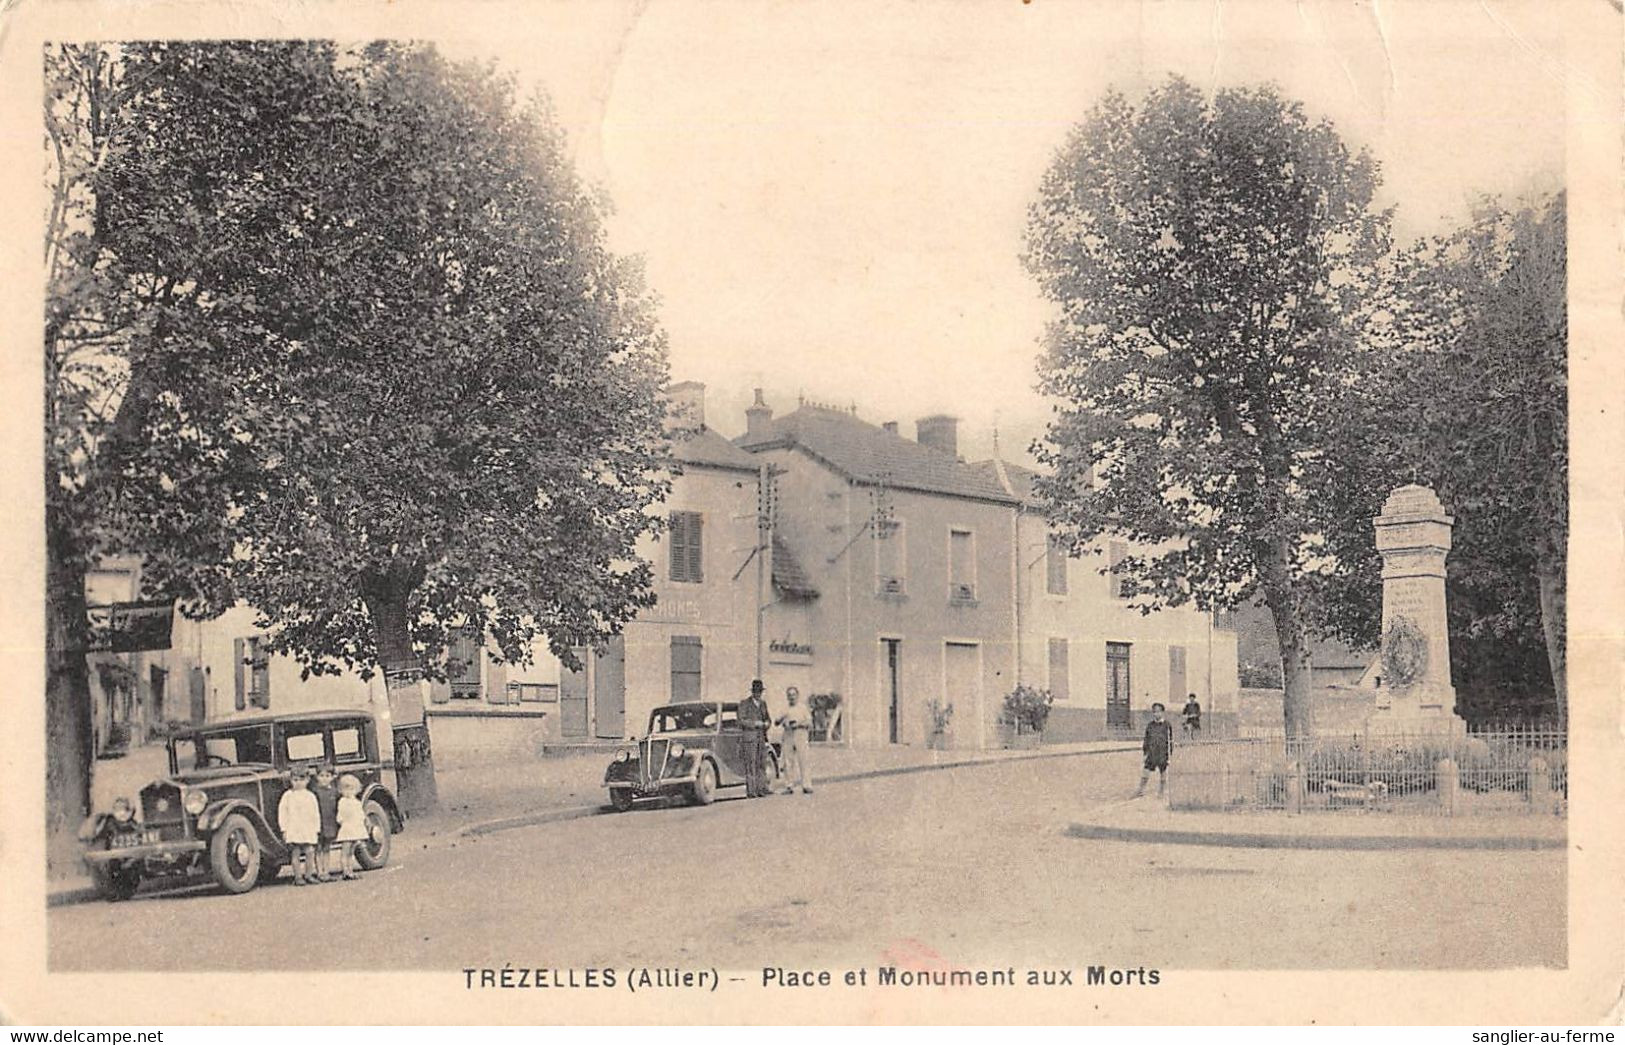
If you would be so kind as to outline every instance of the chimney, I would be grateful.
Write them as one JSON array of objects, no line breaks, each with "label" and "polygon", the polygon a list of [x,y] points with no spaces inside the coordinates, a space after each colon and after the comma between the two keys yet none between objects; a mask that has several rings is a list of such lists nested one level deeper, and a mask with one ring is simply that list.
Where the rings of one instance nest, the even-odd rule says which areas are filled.
[{"label": "chimney", "polygon": [[773,412],[765,403],[762,389],[757,387],[754,391],[754,401],[746,411],[747,426],[746,443],[755,443],[767,441],[770,437],[770,428]]},{"label": "chimney", "polygon": [[666,391],[669,417],[676,427],[695,432],[705,429],[704,402],[705,384],[695,381],[684,381],[669,386]]},{"label": "chimney", "polygon": [[899,429],[898,422],[894,420],[883,423],[882,428],[888,433],[895,436],[899,434]]},{"label": "chimney", "polygon": [[917,443],[930,447],[957,459],[957,418],[945,415],[934,415],[917,420]]}]

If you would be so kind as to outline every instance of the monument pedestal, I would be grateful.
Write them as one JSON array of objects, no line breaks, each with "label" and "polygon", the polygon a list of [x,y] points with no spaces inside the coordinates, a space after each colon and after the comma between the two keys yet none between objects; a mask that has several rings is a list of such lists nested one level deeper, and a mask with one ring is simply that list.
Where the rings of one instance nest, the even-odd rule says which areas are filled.
[{"label": "monument pedestal", "polygon": [[1445,586],[1446,556],[1451,546],[1452,522],[1432,489],[1410,484],[1393,491],[1384,504],[1382,515],[1374,520],[1376,543],[1383,565],[1382,667],[1375,710],[1367,721],[1367,733],[1465,735],[1465,722],[1454,713],[1455,693],[1451,680]]}]

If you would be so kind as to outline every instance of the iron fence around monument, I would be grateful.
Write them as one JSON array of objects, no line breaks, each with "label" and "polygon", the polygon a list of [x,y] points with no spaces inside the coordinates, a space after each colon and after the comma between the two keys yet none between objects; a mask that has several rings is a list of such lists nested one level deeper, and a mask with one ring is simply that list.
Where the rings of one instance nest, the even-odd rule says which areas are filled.
[{"label": "iron fence around monument", "polygon": [[1288,740],[1282,732],[1177,746],[1168,775],[1169,803],[1173,809],[1266,813],[1271,812],[1332,812],[1437,816],[1510,815],[1565,815],[1567,803],[1567,733],[1561,729],[1535,723],[1471,729],[1463,733],[1370,731]]}]

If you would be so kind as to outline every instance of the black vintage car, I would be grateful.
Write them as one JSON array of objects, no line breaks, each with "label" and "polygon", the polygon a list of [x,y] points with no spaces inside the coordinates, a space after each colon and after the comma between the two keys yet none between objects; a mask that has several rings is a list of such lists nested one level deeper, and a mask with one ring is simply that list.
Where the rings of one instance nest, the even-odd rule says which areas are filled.
[{"label": "black vintage car", "polygon": [[[660,797],[686,797],[697,804],[710,804],[721,788],[742,787],[746,781],[737,703],[698,702],[660,706],[651,712],[647,735],[619,751],[607,769],[604,782],[615,810],[626,811],[637,799]],[[779,753],[776,745],[769,745],[764,764],[770,786],[779,776]]]},{"label": "black vintage car", "polygon": [[99,893],[110,900],[129,898],[145,877],[211,877],[230,893],[242,893],[274,878],[290,857],[275,817],[294,768],[332,765],[338,773],[354,775],[361,783],[370,837],[356,846],[357,860],[366,870],[384,866],[390,854],[391,835],[404,829],[404,817],[385,782],[375,722],[367,712],[327,711],[250,718],[200,727],[171,737],[168,744],[169,774],[143,787],[136,802],[120,799],[110,811],[93,814],[78,833],[86,844],[85,859]]}]

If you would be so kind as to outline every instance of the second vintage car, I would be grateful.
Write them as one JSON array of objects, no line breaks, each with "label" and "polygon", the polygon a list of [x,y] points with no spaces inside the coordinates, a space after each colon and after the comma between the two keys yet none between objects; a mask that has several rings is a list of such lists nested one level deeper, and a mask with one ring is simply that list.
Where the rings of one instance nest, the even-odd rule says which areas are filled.
[{"label": "second vintage car", "polygon": [[384,778],[374,718],[364,712],[334,711],[258,717],[198,727],[168,740],[169,774],[143,787],[136,802],[123,797],[85,821],[79,836],[87,844],[84,857],[98,892],[109,900],[129,898],[144,878],[211,878],[229,893],[242,893],[274,878],[290,856],[275,816],[293,768],[332,765],[337,772],[359,778],[369,837],[356,846],[357,860],[365,870],[381,867],[388,861],[392,834],[403,830],[404,818]]},{"label": "second vintage car", "polygon": [[[659,706],[651,712],[646,736],[640,740],[634,737],[629,745],[619,751],[607,769],[604,782],[615,810],[626,811],[640,798],[685,797],[697,804],[710,804],[722,788],[743,787],[745,780],[742,731],[737,717],[738,703],[697,702]],[[776,745],[769,745],[765,755],[765,775],[770,786],[779,776],[779,753]]]}]

